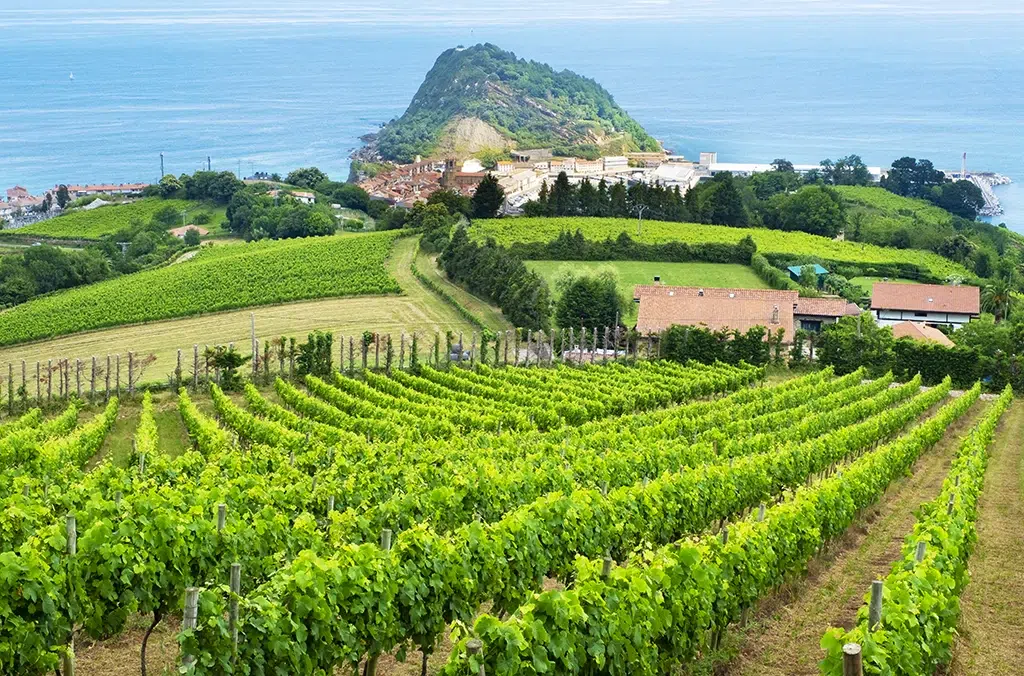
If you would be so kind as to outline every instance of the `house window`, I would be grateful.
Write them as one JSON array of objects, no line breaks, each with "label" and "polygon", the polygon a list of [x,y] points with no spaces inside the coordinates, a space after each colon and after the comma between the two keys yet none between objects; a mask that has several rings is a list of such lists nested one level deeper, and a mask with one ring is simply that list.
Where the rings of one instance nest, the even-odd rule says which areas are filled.
[{"label": "house window", "polygon": [[927,313],[925,312],[915,312],[914,315],[916,317],[927,317]]},{"label": "house window", "polygon": [[821,331],[822,323],[820,320],[809,320],[802,319],[800,322],[800,328],[807,331],[818,333]]}]

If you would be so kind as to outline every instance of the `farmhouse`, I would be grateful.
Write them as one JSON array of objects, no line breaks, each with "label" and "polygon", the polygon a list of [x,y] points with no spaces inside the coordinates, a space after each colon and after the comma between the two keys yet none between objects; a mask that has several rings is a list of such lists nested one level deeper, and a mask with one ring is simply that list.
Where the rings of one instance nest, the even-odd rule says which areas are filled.
[{"label": "farmhouse", "polygon": [[904,321],[891,326],[894,338],[910,338],[917,341],[924,342],[933,342],[948,347],[954,347],[953,341],[947,336],[937,329],[926,324]]},{"label": "farmhouse", "polygon": [[873,285],[871,307],[879,326],[890,326],[906,321],[936,326],[952,326],[955,330],[980,315],[980,291],[978,287],[922,284],[903,284],[878,282]]},{"label": "farmhouse", "polygon": [[637,330],[644,334],[657,333],[674,325],[704,326],[712,330],[729,329],[744,331],[755,326],[764,326],[770,330],[784,329],[784,342],[791,342],[796,329],[819,332],[823,326],[837,322],[840,317],[859,314],[859,307],[843,299],[834,297],[800,298],[798,292],[766,289],[735,289],[682,287],[654,284],[635,286],[633,300],[639,304]]}]

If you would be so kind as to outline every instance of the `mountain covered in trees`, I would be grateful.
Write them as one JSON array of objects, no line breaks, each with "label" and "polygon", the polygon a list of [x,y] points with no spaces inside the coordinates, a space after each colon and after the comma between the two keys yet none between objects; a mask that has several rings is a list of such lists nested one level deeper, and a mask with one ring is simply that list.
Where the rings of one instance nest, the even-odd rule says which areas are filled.
[{"label": "mountain covered in trees", "polygon": [[409,162],[418,154],[425,157],[445,155],[466,156],[484,151],[501,152],[509,149],[554,148],[556,154],[586,157],[607,153],[660,150],[660,144],[619,106],[608,91],[593,80],[567,70],[557,71],[547,65],[522,59],[492,44],[480,44],[467,48],[452,48],[440,54],[403,116],[386,124],[368,148],[369,152],[390,161]]}]

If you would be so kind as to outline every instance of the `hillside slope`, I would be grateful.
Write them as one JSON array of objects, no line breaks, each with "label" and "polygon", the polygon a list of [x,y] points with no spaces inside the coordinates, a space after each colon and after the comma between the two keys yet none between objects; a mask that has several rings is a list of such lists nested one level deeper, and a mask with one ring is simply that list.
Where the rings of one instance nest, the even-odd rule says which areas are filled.
[{"label": "hillside slope", "polygon": [[401,292],[400,286],[385,266],[395,238],[394,232],[252,243],[205,248],[191,260],[45,296],[0,312],[0,346],[101,328],[255,306],[315,298]]},{"label": "hillside slope", "polygon": [[[602,148],[615,152],[634,150],[657,151],[660,145],[615,102],[611,95],[596,82],[567,70],[556,71],[547,65],[521,59],[491,44],[480,44],[466,49],[454,48],[443,52],[428,73],[405,113],[387,125],[377,136],[372,149],[386,160],[409,162],[417,155],[430,156],[442,151],[465,154],[489,147],[506,148],[558,147],[567,151]],[[471,130],[479,143],[465,143],[466,130]]]}]

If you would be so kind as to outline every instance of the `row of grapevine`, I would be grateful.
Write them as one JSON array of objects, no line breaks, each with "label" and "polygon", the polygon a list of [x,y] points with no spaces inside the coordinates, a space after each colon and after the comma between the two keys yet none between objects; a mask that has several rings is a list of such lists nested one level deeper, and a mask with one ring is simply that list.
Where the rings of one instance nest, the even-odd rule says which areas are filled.
[{"label": "row of grapevine", "polygon": [[[721,631],[740,617],[740,612],[803,567],[822,545],[843,532],[854,520],[858,511],[873,503],[893,480],[903,475],[918,456],[939,440],[951,422],[961,416],[981,394],[977,385],[904,436],[857,459],[841,471],[808,487],[800,487],[790,498],[767,510],[762,521],[753,516],[731,525],[721,537],[709,534],[695,540],[685,539],[655,550],[640,552],[620,567],[609,567],[605,560],[581,558],[577,561],[572,589],[537,594],[505,621],[486,614],[477,619],[470,634],[462,637],[444,674],[476,674],[482,664],[490,674],[575,673],[657,674],[694,657],[714,631]],[[470,638],[482,641],[482,653],[470,654],[467,645]]]},{"label": "row of grapevine", "polygon": [[[567,569],[578,552],[598,553],[608,547],[607,533],[614,535],[621,520],[632,519],[637,546],[649,532],[667,531],[666,527],[650,524],[650,515],[637,513],[636,507],[656,485],[654,481],[604,496],[598,491],[576,491],[567,498],[555,493],[492,524],[471,523],[445,537],[420,524],[400,533],[391,552],[383,552],[374,545],[336,545],[338,553],[326,560],[311,553],[301,555],[243,599],[242,642],[238,649],[238,663],[261,665],[261,669],[309,672],[371,656],[409,642],[429,650],[440,631],[453,619],[468,619],[484,600],[491,600],[494,608],[514,608],[528,591],[539,589],[543,576],[552,570]],[[197,653],[200,673],[223,673],[230,670],[221,656],[231,654],[222,613],[228,598],[215,588],[202,594],[200,628],[184,637],[186,649]],[[288,629],[296,621],[307,627],[309,639],[300,640]],[[933,390],[932,398],[920,404],[928,408],[948,392],[948,386]],[[623,499],[621,511],[595,510],[592,505],[613,505]],[[312,638],[324,635],[341,637],[327,645]],[[675,503],[680,515],[691,506]],[[636,495],[628,501],[623,495],[634,490]],[[554,547],[562,563],[552,560]],[[663,507],[670,508],[673,502],[667,499]],[[692,485],[680,493],[693,493]],[[298,606],[308,610],[295,615]],[[833,459],[823,459],[823,469]],[[869,445],[875,440],[868,438],[861,440]],[[709,496],[724,491],[708,490]]]},{"label": "row of grapevine", "polygon": [[954,635],[959,617],[959,598],[969,581],[967,563],[976,542],[977,504],[983,485],[988,456],[987,450],[1001,416],[1012,402],[1013,390],[1008,386],[962,443],[938,497],[920,507],[916,524],[904,543],[902,556],[894,563],[892,571],[883,581],[882,609],[878,626],[870,626],[870,613],[867,605],[860,609],[856,626],[848,631],[836,628],[827,631],[821,642],[828,655],[822,664],[823,674],[843,675],[843,646],[849,642],[861,645],[864,673],[903,676],[932,673],[950,661]]}]

